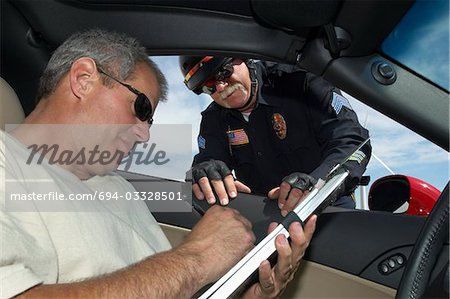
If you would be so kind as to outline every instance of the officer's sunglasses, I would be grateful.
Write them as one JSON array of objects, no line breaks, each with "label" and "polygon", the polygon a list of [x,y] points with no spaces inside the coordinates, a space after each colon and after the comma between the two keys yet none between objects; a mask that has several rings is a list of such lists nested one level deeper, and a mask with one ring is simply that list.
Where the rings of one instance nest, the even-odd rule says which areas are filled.
[{"label": "officer's sunglasses", "polygon": [[233,74],[234,70],[233,64],[233,60],[231,60],[218,69],[216,73],[208,80],[203,84],[202,88],[201,88],[203,92],[209,95],[214,94],[216,91],[216,86],[217,82],[219,82],[223,81],[228,78]]},{"label": "officer's sunglasses", "polygon": [[98,69],[99,73],[100,73],[113,80],[125,87],[137,96],[134,103],[134,108],[136,116],[140,121],[145,121],[149,124],[153,124],[153,110],[151,102],[145,94],[136,89],[132,86],[128,84],[122,82],[101,70],[102,69]]}]

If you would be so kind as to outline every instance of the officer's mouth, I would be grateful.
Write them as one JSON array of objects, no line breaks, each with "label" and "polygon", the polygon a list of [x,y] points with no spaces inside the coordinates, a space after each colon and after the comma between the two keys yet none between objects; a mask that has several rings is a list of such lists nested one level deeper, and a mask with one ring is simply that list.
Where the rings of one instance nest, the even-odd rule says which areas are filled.
[{"label": "officer's mouth", "polygon": [[223,100],[226,101],[236,92],[234,90],[233,92],[224,98]]},{"label": "officer's mouth", "polygon": [[235,83],[235,84],[228,86],[222,91],[219,94],[219,96],[221,100],[225,100],[228,98],[238,90],[242,90],[245,91],[245,87],[240,83]]}]

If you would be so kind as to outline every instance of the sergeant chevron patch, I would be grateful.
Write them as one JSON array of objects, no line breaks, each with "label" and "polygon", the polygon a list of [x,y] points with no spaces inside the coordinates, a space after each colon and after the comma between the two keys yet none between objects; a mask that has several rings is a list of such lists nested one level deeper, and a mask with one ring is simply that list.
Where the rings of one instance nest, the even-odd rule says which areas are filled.
[{"label": "sergeant chevron patch", "polygon": [[206,147],[206,141],[204,137],[200,135],[199,134],[197,139],[198,143],[198,147],[202,149],[205,149]]},{"label": "sergeant chevron patch", "polygon": [[333,92],[332,96],[332,100],[331,105],[337,114],[339,114],[343,106],[347,107],[348,109],[353,110],[348,100],[349,99],[347,99],[341,95],[335,92]]},{"label": "sergeant chevron patch", "polygon": [[352,156],[347,160],[350,160],[358,162],[358,164],[362,164],[361,163],[366,157],[366,155],[361,150],[358,150],[352,154]]}]

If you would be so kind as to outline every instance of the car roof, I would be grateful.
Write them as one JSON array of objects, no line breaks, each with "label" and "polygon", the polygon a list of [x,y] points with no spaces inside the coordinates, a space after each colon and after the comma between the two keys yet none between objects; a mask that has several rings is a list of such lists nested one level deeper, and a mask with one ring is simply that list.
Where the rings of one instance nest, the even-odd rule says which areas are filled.
[{"label": "car roof", "polygon": [[[34,108],[34,98],[39,78],[53,50],[74,32],[95,27],[124,32],[136,37],[144,44],[150,55],[203,54],[248,57],[295,64],[323,77],[363,102],[396,120],[447,150],[449,142],[448,92],[406,68],[380,54],[380,45],[411,7],[415,1],[386,1],[382,0],[350,1],[334,1],[329,0],[313,1],[275,0],[210,1],[100,0],[2,0],[1,51],[1,76],[7,79],[18,93],[27,114]],[[389,85],[380,84],[372,77],[371,66],[381,61],[388,62],[397,73],[396,83]],[[336,45],[342,49],[333,51]]]}]

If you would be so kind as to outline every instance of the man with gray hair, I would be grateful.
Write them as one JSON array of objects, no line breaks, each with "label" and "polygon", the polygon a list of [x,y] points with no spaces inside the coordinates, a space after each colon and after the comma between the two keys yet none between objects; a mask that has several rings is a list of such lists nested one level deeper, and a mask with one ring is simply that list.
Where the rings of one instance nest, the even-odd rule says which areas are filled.
[{"label": "man with gray hair", "polygon": [[[136,191],[127,181],[114,172],[123,156],[137,143],[149,141],[149,126],[153,121],[153,114],[159,101],[164,101],[167,93],[167,83],[157,66],[148,58],[144,48],[133,38],[125,35],[98,30],[92,30],[72,36],[56,50],[43,74],[38,93],[38,105],[22,124],[10,133],[0,132],[0,169],[1,173],[0,214],[2,251],[0,261],[1,297],[83,297],[122,298],[135,297],[158,298],[189,298],[204,286],[218,279],[253,247],[254,238],[250,222],[233,209],[216,206],[208,211],[180,246],[172,249],[157,223],[142,201],[129,202],[115,210],[114,203],[105,201],[88,202],[64,202],[64,211],[53,211],[38,202],[28,203],[26,212],[8,209],[7,200],[13,192],[28,195],[48,190],[68,197],[72,194],[93,194],[100,191],[125,193]],[[259,282],[250,287],[243,296],[257,298],[278,297],[292,278],[314,232],[316,216],[306,223],[304,231],[298,222],[290,225],[291,245],[283,235],[278,236],[275,243],[278,253],[278,262],[273,268],[267,260],[260,264]],[[31,145],[40,147],[55,143],[63,153],[75,152],[99,146],[102,152],[119,152],[124,153],[106,163],[87,163],[83,158],[67,164],[63,158],[52,164],[45,153],[40,165],[27,163]],[[13,182],[14,189],[6,188],[6,181]],[[96,129],[77,130],[78,125]]]}]

